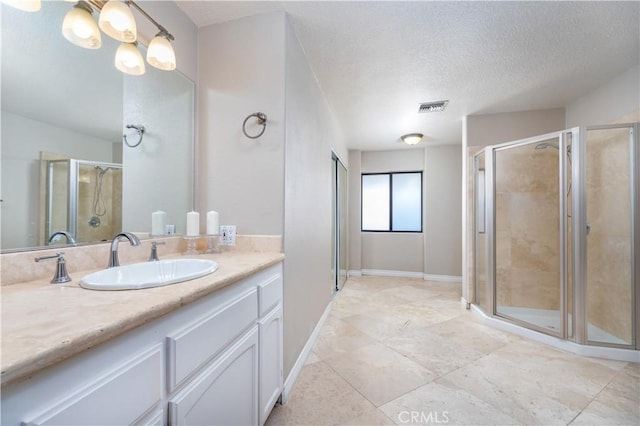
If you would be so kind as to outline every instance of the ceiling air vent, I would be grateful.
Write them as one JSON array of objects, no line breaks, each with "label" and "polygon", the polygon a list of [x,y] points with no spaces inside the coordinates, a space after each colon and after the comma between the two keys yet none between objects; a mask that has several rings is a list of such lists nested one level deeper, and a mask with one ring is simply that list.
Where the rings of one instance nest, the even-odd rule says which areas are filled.
[{"label": "ceiling air vent", "polygon": [[442,112],[445,108],[449,101],[448,100],[445,100],[441,101],[424,103],[420,104],[418,113]]}]

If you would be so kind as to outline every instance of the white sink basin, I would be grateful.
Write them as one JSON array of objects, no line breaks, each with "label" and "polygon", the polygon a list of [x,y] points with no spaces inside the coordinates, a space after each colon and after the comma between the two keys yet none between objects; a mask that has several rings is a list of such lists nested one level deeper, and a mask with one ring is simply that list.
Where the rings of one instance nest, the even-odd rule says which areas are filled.
[{"label": "white sink basin", "polygon": [[85,276],[80,281],[80,286],[87,289],[98,290],[122,290],[139,289],[163,286],[198,278],[212,273],[218,269],[218,265],[215,261],[202,259],[173,259],[140,263],[105,269]]}]

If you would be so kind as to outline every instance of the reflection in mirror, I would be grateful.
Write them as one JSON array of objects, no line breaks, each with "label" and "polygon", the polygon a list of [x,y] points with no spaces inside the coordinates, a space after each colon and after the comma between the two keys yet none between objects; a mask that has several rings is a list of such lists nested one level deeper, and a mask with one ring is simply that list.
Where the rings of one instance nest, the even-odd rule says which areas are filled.
[{"label": "reflection in mirror", "polygon": [[[1,228],[0,250],[5,251],[48,245],[54,232],[66,232],[77,243],[102,241],[122,230],[144,233],[150,232],[152,211],[161,210],[168,212],[167,223],[174,224],[178,233],[184,232],[185,213],[192,209],[193,161],[194,84],[178,72],[166,72],[148,66],[146,75],[135,77],[121,74],[114,66],[114,56],[119,43],[108,37],[102,37],[102,48],[95,50],[84,49],[70,43],[63,37],[61,29],[64,16],[73,5],[66,2],[44,2],[39,13],[27,13],[1,5],[2,76]],[[137,148],[122,147],[123,132],[129,136],[129,140],[137,141],[135,129],[126,129],[127,124],[143,125],[146,129],[142,143]],[[56,244],[65,244],[69,241],[59,233],[52,241]]]}]

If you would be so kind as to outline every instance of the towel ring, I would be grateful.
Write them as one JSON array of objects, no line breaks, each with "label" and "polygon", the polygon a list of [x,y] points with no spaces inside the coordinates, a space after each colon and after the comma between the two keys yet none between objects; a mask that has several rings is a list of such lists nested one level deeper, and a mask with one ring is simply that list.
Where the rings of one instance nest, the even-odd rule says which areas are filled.
[{"label": "towel ring", "polygon": [[[267,116],[263,113],[257,112],[246,117],[243,123],[242,128],[244,135],[248,138],[252,139],[256,139],[263,135],[266,129]],[[246,125],[248,121],[251,117],[256,117],[257,124],[262,126],[262,130],[256,135],[249,135],[246,130]]]},{"label": "towel ring", "polygon": [[145,127],[142,125],[131,125],[131,124],[126,126],[127,129],[135,129],[137,132],[139,139],[136,144],[131,144],[127,139],[127,135],[123,133],[123,140],[126,145],[132,148],[134,148],[140,145],[143,139],[143,136],[145,131]]}]

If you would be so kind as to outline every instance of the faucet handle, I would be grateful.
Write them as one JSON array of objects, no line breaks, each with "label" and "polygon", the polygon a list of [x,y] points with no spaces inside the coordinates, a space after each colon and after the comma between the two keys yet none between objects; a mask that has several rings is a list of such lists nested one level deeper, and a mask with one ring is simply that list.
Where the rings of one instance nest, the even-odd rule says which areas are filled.
[{"label": "faucet handle", "polygon": [[151,244],[151,249],[150,256],[148,260],[149,261],[157,261],[159,260],[157,250],[157,245],[165,245],[166,243],[167,242],[162,242],[152,241]]},{"label": "faucet handle", "polygon": [[64,283],[72,281],[66,269],[66,261],[64,257],[64,252],[60,252],[54,255],[48,256],[35,257],[35,262],[38,262],[53,259],[57,259],[57,264],[55,274],[53,278],[50,282],[53,284],[57,284]]}]

